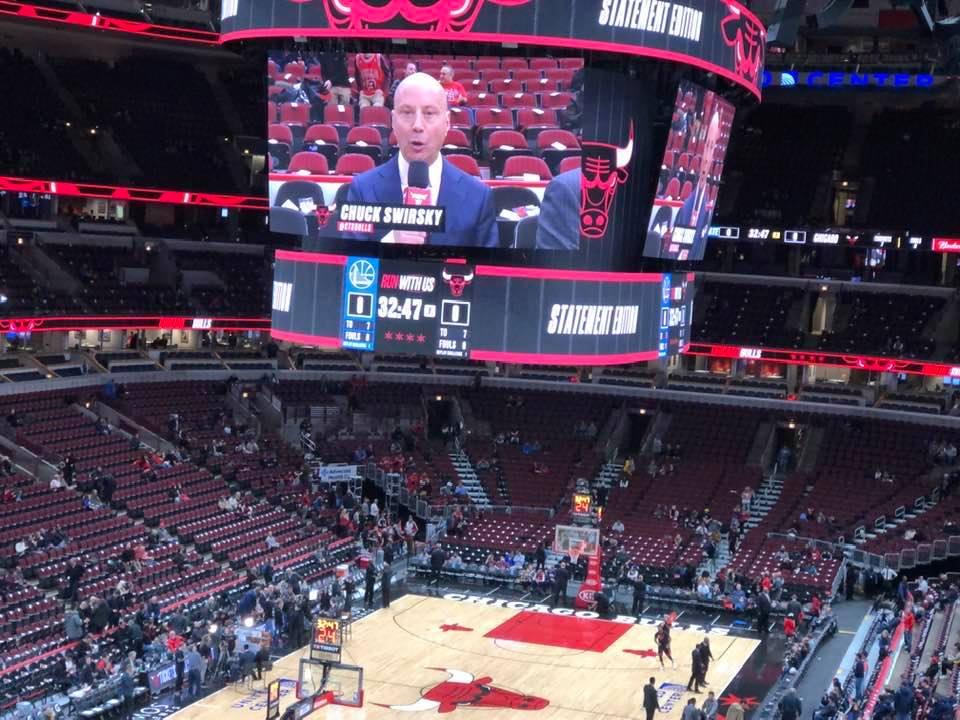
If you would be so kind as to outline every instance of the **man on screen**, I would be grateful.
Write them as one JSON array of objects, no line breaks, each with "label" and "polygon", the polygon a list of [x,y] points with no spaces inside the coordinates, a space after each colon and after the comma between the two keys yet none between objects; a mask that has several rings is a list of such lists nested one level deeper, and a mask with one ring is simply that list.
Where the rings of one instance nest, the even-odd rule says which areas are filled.
[{"label": "man on screen", "polygon": [[454,72],[451,66],[445,65],[440,69],[440,83],[446,93],[447,101],[449,106],[460,106],[467,104],[467,94],[462,84],[454,80]]},{"label": "man on screen", "polygon": [[426,164],[428,179],[426,183],[430,196],[427,205],[445,208],[445,231],[432,233],[393,230],[380,237],[350,235],[356,239],[373,239],[389,243],[495,247],[499,245],[493,194],[483,182],[463,172],[449,162],[439,153],[449,128],[449,114],[445,91],[439,82],[427,74],[418,72],[405,78],[397,87],[392,114],[393,128],[400,152],[384,164],[356,176],[350,185],[347,197],[348,201],[403,205],[412,162]]},{"label": "man on screen", "polygon": [[546,187],[539,214],[535,248],[546,250],[578,250],[580,241],[581,170],[577,168],[556,176]]},{"label": "man on screen", "polygon": [[694,237],[689,253],[690,259],[701,258],[704,251],[712,213],[712,209],[708,207],[710,186],[709,181],[721,132],[720,112],[714,112],[707,127],[697,184],[676,215],[674,235],[676,240],[677,228],[694,229]]}]

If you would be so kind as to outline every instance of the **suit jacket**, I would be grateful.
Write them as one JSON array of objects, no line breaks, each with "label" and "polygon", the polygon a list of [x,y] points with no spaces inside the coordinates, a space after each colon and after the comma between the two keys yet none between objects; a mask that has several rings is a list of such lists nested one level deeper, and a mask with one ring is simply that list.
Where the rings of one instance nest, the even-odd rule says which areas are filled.
[{"label": "suit jacket", "polygon": [[581,170],[577,168],[556,176],[546,187],[540,210],[535,248],[549,250],[575,250],[579,248],[580,240]]},{"label": "suit jacket", "polygon": [[[428,233],[427,244],[475,247],[499,247],[499,239],[492,191],[481,181],[465,173],[443,158],[441,181],[437,205],[446,209],[445,218],[445,233]],[[353,178],[347,196],[348,201],[402,205],[403,201],[398,160],[396,156],[385,163]],[[366,236],[349,235],[355,239],[372,239]]]},{"label": "suit jacket", "polygon": [[660,709],[656,688],[652,684],[648,684],[643,687],[643,707],[648,710],[653,709]]},{"label": "suit jacket", "polygon": [[[676,216],[674,226],[676,227],[695,228],[694,242],[690,249],[690,258],[696,258],[702,257],[705,247],[712,213],[708,211],[707,186],[702,194],[698,196],[698,186],[694,185],[694,190],[683,204]],[[693,224],[693,216],[697,201],[702,198],[702,200],[697,222]]]}]

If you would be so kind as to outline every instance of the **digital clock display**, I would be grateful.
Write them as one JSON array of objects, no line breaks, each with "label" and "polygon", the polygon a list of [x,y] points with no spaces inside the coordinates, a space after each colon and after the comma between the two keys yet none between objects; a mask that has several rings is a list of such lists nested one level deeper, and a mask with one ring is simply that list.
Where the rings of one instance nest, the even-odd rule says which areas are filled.
[{"label": "digital clock display", "polygon": [[573,512],[580,514],[589,514],[591,509],[591,496],[587,494],[575,494],[573,498]]},{"label": "digital clock display", "polygon": [[377,302],[376,345],[378,351],[460,358],[467,358],[469,353],[473,268],[463,265],[426,266],[422,263],[392,261],[381,265]]}]

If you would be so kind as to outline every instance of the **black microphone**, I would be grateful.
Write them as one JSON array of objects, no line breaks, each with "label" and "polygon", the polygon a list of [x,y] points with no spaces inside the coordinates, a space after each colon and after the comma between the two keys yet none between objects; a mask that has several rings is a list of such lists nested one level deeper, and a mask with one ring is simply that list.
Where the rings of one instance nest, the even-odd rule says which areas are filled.
[{"label": "black microphone", "polygon": [[409,163],[408,174],[408,186],[418,188],[429,188],[430,186],[428,165],[422,161],[413,161]]}]

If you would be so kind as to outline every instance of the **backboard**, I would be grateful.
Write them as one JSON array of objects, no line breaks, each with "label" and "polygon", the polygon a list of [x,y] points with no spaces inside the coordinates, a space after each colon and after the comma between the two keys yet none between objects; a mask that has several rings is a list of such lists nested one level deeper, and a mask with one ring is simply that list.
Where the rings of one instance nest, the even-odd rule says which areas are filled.
[{"label": "backboard", "polygon": [[303,658],[300,662],[300,668],[296,695],[299,700],[327,692],[331,697],[330,704],[341,705],[352,707],[363,707],[363,668],[356,666],[347,665],[330,661],[320,661]]},{"label": "backboard", "polygon": [[581,552],[585,556],[593,556],[597,554],[600,538],[600,532],[598,528],[579,526],[557,525],[555,529],[555,538],[553,551],[563,554],[569,553],[571,547],[575,549],[579,547]]}]

